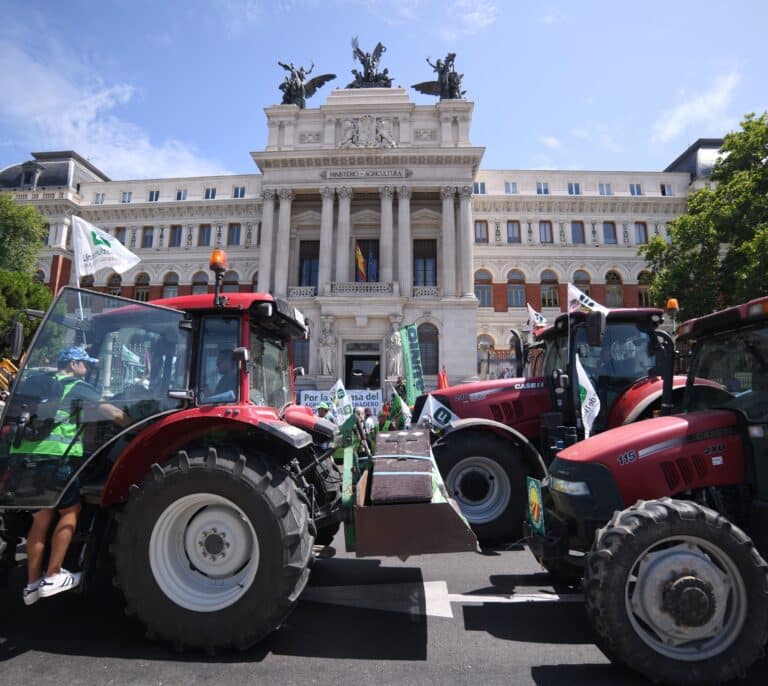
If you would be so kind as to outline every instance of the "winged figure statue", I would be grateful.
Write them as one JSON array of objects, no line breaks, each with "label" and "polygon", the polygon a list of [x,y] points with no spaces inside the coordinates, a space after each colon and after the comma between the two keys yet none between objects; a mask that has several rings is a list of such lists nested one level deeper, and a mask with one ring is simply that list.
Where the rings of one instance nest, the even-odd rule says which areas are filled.
[{"label": "winged figure statue", "polygon": [[356,69],[351,69],[355,79],[346,88],[360,88],[391,87],[392,79],[388,73],[388,69],[379,72],[378,69],[382,54],[386,51],[386,47],[379,41],[372,52],[364,52],[359,46],[357,37],[352,38],[353,58],[359,61],[362,67],[362,72]]},{"label": "winged figure statue", "polygon": [[440,99],[461,99],[467,91],[461,90],[461,80],[464,76],[455,71],[454,63],[456,55],[455,53],[448,53],[445,59],[438,59],[434,65],[427,57],[427,62],[437,74],[437,80],[423,82],[412,85],[412,88],[424,94],[439,96]]},{"label": "winged figure statue", "polygon": [[305,108],[307,99],[314,95],[317,90],[328,82],[336,78],[336,74],[323,74],[307,80],[314,68],[313,63],[307,71],[303,66],[297,68],[292,62],[286,64],[278,61],[278,65],[285,69],[288,73],[279,87],[283,93],[282,104],[295,104],[301,109]]}]

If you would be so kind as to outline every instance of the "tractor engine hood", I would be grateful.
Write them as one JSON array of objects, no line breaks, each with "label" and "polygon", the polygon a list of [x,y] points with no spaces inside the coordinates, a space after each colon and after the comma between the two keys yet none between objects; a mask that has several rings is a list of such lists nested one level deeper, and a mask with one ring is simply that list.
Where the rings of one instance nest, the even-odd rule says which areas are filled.
[{"label": "tractor engine hood", "polygon": [[618,486],[625,504],[629,505],[640,499],[656,498],[696,488],[740,482],[743,478],[744,470],[742,439],[737,429],[737,414],[724,410],[707,410],[683,415],[655,418],[619,427],[573,445],[558,453],[550,468],[550,474],[555,477],[569,479],[569,473],[578,473],[580,464],[601,464],[611,472]]}]

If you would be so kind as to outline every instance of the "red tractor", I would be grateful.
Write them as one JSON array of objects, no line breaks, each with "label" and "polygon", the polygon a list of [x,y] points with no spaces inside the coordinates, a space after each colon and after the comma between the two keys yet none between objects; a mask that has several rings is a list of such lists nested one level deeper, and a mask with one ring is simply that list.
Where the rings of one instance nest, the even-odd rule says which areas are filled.
[{"label": "red tractor", "polygon": [[[663,320],[663,310],[647,308],[610,310],[607,316],[579,311],[560,315],[551,326],[536,331],[528,377],[473,382],[438,390],[417,399],[413,415],[418,418],[430,394],[460,419],[444,423],[432,448],[449,491],[461,507],[479,540],[485,544],[520,540],[526,509],[526,476],[542,478],[557,446],[584,438],[576,365],[577,354],[600,400],[600,410],[592,427],[592,434],[652,416],[679,400],[686,378],[668,376],[671,382],[664,398],[663,367],[671,358],[673,346],[670,336],[658,328]],[[516,361],[524,359],[520,337],[516,335]],[[522,377],[521,363],[516,373]]]},{"label": "red tractor", "polygon": [[694,684],[726,681],[744,673],[763,652],[768,636],[768,435],[768,296],[687,322],[679,327],[678,345],[691,349],[686,355],[689,368],[682,415],[655,418],[620,427],[563,449],[550,464],[542,517],[542,495],[534,482],[531,486],[530,548],[546,566],[582,559],[587,610],[600,647],[610,659],[626,664],[656,682]]}]

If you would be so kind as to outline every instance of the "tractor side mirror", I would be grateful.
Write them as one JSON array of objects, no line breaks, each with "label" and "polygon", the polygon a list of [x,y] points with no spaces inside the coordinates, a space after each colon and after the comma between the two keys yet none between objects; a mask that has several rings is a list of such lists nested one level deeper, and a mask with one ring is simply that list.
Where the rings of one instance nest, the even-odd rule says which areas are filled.
[{"label": "tractor side mirror", "polygon": [[18,321],[14,321],[7,331],[6,334],[6,343],[11,350],[11,358],[15,360],[20,360],[23,351],[24,333],[23,324]]},{"label": "tractor side mirror", "polygon": [[244,370],[247,374],[249,370],[247,362],[249,361],[249,349],[246,347],[236,347],[232,352],[232,359],[236,361]]},{"label": "tractor side mirror", "polygon": [[587,343],[593,347],[601,347],[605,333],[606,317],[603,312],[593,311],[587,315],[586,323]]}]

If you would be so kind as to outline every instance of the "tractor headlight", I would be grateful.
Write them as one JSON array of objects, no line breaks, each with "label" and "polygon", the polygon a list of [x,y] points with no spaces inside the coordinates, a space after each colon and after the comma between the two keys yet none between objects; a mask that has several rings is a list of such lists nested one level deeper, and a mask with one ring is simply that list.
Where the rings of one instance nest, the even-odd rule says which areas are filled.
[{"label": "tractor headlight", "polygon": [[585,482],[570,481],[550,476],[549,485],[551,489],[564,494],[581,496],[590,494],[590,490],[588,484]]}]

